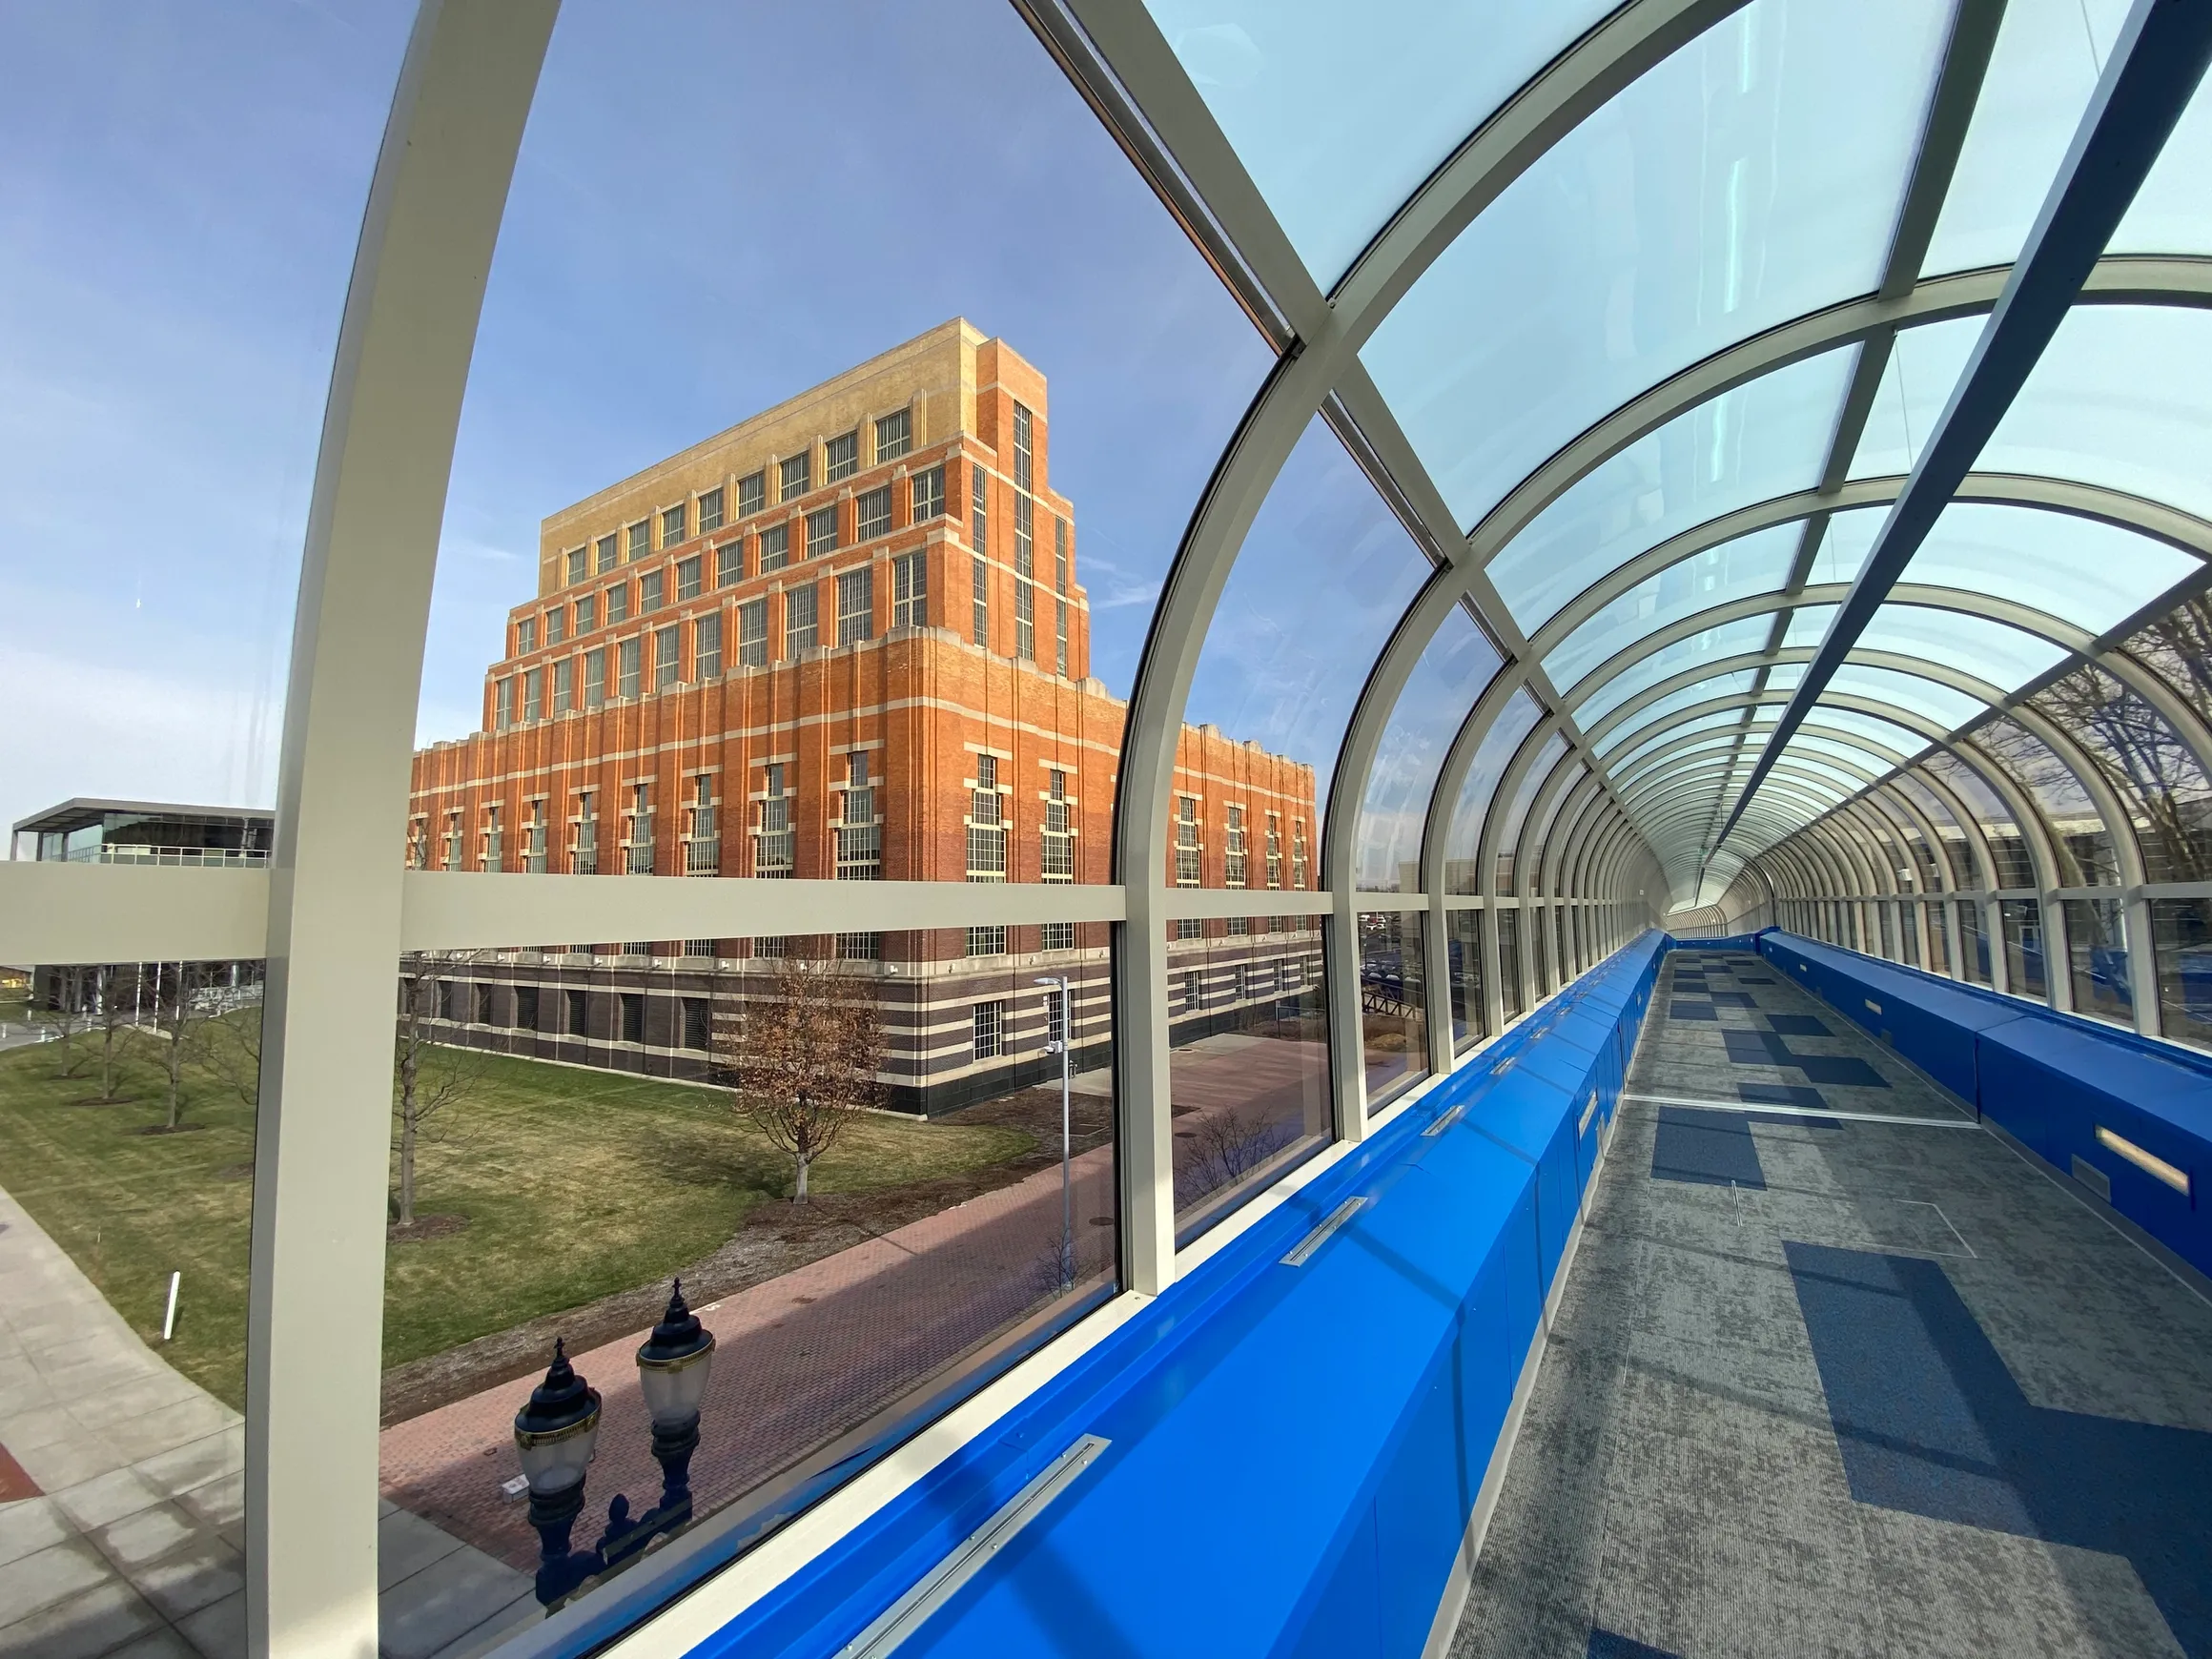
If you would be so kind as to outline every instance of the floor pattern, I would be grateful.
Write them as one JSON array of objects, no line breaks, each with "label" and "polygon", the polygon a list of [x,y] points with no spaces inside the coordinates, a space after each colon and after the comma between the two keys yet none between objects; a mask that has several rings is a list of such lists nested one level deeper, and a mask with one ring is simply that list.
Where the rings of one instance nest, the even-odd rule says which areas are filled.
[{"label": "floor pattern", "polygon": [[2212,1307],[1892,1054],[1748,954],[1680,951],[1668,959],[1549,1342],[1451,1653],[1458,1659],[1749,1659],[1772,1655],[2212,1656]]}]

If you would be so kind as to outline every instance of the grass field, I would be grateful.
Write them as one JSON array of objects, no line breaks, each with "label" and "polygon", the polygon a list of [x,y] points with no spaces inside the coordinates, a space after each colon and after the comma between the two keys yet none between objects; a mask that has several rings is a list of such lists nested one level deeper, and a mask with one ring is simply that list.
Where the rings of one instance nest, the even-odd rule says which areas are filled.
[{"label": "grass field", "polygon": [[[440,1116],[419,1154],[417,1216],[464,1216],[465,1230],[389,1247],[383,1325],[387,1367],[670,1274],[727,1241],[756,1206],[789,1196],[791,1169],[717,1092],[503,1056],[455,1056],[438,1051],[425,1069],[461,1064],[475,1074],[470,1094]],[[170,1271],[184,1272],[178,1331],[166,1355],[178,1369],[236,1406],[242,1399],[253,1139],[251,1109],[211,1075],[187,1069],[184,1121],[201,1128],[173,1137],[133,1133],[161,1119],[160,1078],[145,1046],[129,1056],[121,1105],[74,1105],[98,1092],[96,1075],[59,1079],[51,1044],[0,1052],[0,1184],[27,1208],[143,1336],[157,1338]],[[809,1184],[822,1194],[879,1190],[1002,1162],[1030,1150],[1034,1137],[1005,1126],[960,1127],[869,1116],[814,1168]]]}]

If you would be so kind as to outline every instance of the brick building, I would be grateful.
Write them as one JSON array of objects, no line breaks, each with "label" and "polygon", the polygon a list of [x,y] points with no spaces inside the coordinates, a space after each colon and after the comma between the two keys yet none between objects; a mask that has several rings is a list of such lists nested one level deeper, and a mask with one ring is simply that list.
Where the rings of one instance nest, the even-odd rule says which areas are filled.
[{"label": "brick building", "polygon": [[[416,756],[406,857],[416,869],[961,882],[1107,882],[1113,790],[1126,705],[1089,674],[1089,620],[1072,504],[1051,487],[1046,381],[1012,348],[955,319],[551,516],[542,525],[537,594],[508,616],[504,656],[486,672],[481,730]],[[747,993],[748,965],[793,950],[833,957],[882,983],[895,1098],[910,1109],[945,1110],[1043,1072],[1044,1011],[1031,982],[1039,969],[1075,975],[1078,1058],[1103,1065],[1109,1031],[1104,923],[779,939],[598,942],[450,967],[447,1012],[469,1042],[676,1076],[704,1072],[711,1028]],[[1313,770],[1207,727],[1185,728],[1178,763],[1177,879],[1187,885],[1311,888],[1318,832]],[[1222,971],[1222,1002],[1262,1006],[1319,978],[1318,932],[1238,933],[1216,922],[1210,960],[1226,935],[1248,939],[1253,968]]]}]

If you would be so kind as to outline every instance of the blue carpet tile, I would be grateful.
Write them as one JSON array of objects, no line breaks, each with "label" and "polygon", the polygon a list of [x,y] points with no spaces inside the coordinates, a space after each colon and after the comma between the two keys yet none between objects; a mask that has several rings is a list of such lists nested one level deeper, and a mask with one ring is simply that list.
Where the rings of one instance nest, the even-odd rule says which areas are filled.
[{"label": "blue carpet tile", "polygon": [[1662,1106],[1655,1134],[1651,1168],[1652,1178],[1693,1183],[1765,1189],[1766,1183],[1749,1125],[1741,1113]]},{"label": "blue carpet tile", "polygon": [[1784,1241],[1785,1250],[1853,1496],[1865,1504],[2126,1557],[2190,1659],[2212,1657],[2212,1434],[2031,1405],[1939,1263],[1919,1259]]},{"label": "blue carpet tile", "polygon": [[1586,1651],[1586,1659],[1680,1659],[1680,1655],[1607,1630],[1592,1628]]},{"label": "blue carpet tile", "polygon": [[1669,1019],[1680,1020],[1717,1022],[1717,1015],[1711,1003],[1674,1001],[1669,1004]]},{"label": "blue carpet tile", "polygon": [[1756,1000],[1751,993],[1725,991],[1714,991],[1710,993],[1715,1005],[1746,1009],[1756,1008]]},{"label": "blue carpet tile", "polygon": [[1829,1028],[1816,1016],[1809,1014],[1771,1014],[1769,1017],[1769,1026],[1778,1034],[1789,1035],[1825,1036],[1831,1034]]},{"label": "blue carpet tile", "polygon": [[1796,1055],[1787,1062],[1803,1070],[1810,1082],[1817,1084],[1888,1089],[1889,1083],[1866,1061],[1851,1056]]},{"label": "blue carpet tile", "polygon": [[1737,1064],[1790,1066],[1797,1063],[1796,1058],[1780,1037],[1770,1032],[1729,1029],[1722,1033],[1729,1060]]}]

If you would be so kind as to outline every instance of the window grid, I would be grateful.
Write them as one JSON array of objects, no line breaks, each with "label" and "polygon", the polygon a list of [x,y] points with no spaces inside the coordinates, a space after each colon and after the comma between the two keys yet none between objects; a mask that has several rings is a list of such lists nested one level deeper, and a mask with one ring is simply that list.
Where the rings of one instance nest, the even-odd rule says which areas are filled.
[{"label": "window grid", "polygon": [[856,430],[826,440],[825,449],[825,483],[835,483],[854,475],[859,470],[859,438]]},{"label": "window grid", "polygon": [[893,593],[891,624],[893,627],[920,627],[928,625],[927,602],[927,562],[925,553],[917,551],[897,557],[892,561]]},{"label": "window grid", "polygon": [[848,777],[840,793],[840,815],[835,827],[836,880],[881,880],[882,876],[882,849],[881,827],[870,772],[870,758],[868,751],[855,751],[848,756]]},{"label": "window grid", "polygon": [[770,763],[764,767],[764,790],[761,798],[759,823],[754,836],[753,873],[757,878],[789,878],[793,873],[795,840],[786,767],[781,763]]},{"label": "window grid", "polygon": [[837,614],[837,642],[840,646],[873,639],[873,567],[864,567],[838,575],[836,582]]},{"label": "window grid", "polygon": [[905,408],[877,419],[874,423],[875,459],[878,464],[906,457],[911,447],[911,412]]}]

